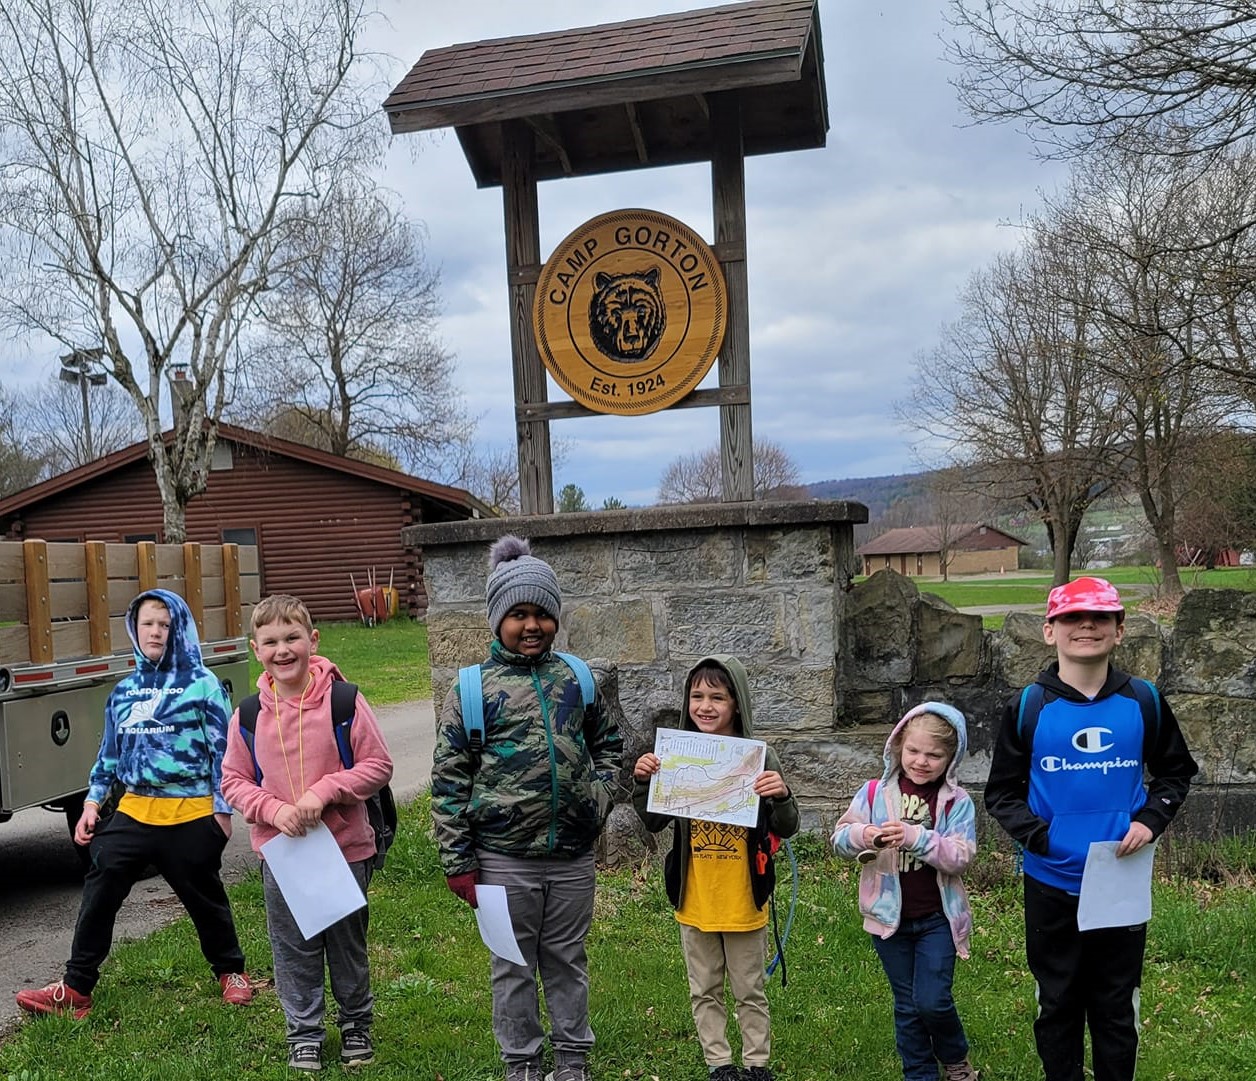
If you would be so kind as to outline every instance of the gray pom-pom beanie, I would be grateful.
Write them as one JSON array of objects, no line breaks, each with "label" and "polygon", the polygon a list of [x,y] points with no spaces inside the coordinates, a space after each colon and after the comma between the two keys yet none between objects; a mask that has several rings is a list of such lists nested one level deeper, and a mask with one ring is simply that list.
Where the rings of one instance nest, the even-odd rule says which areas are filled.
[{"label": "gray pom-pom beanie", "polygon": [[495,636],[505,616],[516,604],[529,603],[540,607],[557,620],[561,610],[561,595],[556,576],[549,564],[531,554],[528,540],[507,534],[491,545],[489,557],[490,572],[486,584],[486,599],[488,623]]}]

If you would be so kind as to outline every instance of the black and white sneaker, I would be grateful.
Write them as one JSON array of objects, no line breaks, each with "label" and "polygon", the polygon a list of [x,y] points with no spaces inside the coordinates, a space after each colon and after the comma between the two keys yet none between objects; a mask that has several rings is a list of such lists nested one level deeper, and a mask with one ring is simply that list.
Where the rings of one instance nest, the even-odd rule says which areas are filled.
[{"label": "black and white sneaker", "polygon": [[341,1031],[340,1061],[343,1066],[350,1067],[369,1064],[373,1061],[374,1054],[372,1040],[368,1029],[356,1026],[348,1026]]}]

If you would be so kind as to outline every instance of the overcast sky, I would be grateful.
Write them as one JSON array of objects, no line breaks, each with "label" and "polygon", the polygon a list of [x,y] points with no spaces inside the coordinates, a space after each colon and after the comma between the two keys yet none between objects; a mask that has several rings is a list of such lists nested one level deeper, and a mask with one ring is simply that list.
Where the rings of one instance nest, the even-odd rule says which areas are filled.
[{"label": "overcast sky", "polygon": [[[1018,242],[1014,222],[1039,203],[1039,191],[1062,173],[1034,159],[1027,139],[1007,127],[966,127],[941,58],[942,0],[820,0],[830,123],[825,149],[749,158],[746,163],[753,435],[780,443],[799,465],[803,482],[917,471],[930,465],[912,451],[921,434],[895,420],[894,403],[908,394],[919,358],[934,348],[940,327],[957,315],[957,294],[969,275]],[[429,258],[442,274],[442,341],[457,357],[457,377],[484,444],[514,448],[514,431],[501,189],[478,190],[453,131],[397,137],[388,159],[384,182],[399,193],[410,216],[427,224]],[[718,409],[669,410],[646,417],[596,417],[552,422],[551,432],[564,454],[555,468],[555,489],[575,482],[595,507],[612,495],[631,505],[653,503],[662,470],[680,454],[718,445]],[[708,6],[703,0],[478,0],[450,3],[380,0],[392,24],[373,33],[366,47],[392,55],[384,67],[388,87],[399,81],[425,50],[462,42],[555,30]],[[710,169],[703,164],[542,183],[539,194],[543,259],[571,231],[597,214],[626,207],[644,207],[674,216],[711,242]],[[0,378],[23,381],[37,377],[28,345],[0,341]],[[551,381],[550,401],[566,398]],[[714,366],[704,386],[716,385]]]},{"label": "overcast sky", "polygon": [[[1008,128],[964,126],[941,54],[942,11],[935,0],[821,0],[821,28],[830,116],[826,148],[746,159],[753,433],[780,443],[800,466],[803,482],[918,471],[918,433],[896,421],[893,404],[908,392],[919,356],[933,349],[940,326],[956,317],[958,292],[969,275],[1017,242],[1013,223],[1038,203],[1038,190],[1056,172],[1033,158],[1027,139]],[[429,229],[429,257],[441,268],[445,309],[441,337],[457,355],[459,377],[485,442],[514,445],[501,188],[478,190],[452,130],[428,136],[399,136],[386,178]],[[631,505],[653,501],[661,472],[680,453],[718,444],[718,409],[670,410],[647,417],[603,417],[552,422],[551,434],[567,446],[554,485],[579,484],[594,507],[612,495]],[[473,3],[393,7],[390,52],[397,56],[395,84],[426,49],[469,41],[618,21],[628,12],[620,1],[477,0]],[[637,205],[671,214],[711,241],[710,170],[703,164],[542,183],[539,191],[542,258],[583,221],[606,211]],[[637,0],[630,17],[712,6],[696,0]],[[550,400],[567,397],[551,380]]]}]

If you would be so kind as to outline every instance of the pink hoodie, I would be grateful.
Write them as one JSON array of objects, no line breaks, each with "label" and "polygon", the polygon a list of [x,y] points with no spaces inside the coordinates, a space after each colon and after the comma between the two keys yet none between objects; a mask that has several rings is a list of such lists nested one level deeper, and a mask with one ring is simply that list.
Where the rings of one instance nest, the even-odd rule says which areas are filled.
[{"label": "pink hoodie", "polygon": [[[937,822],[933,830],[914,825],[906,831],[910,839],[902,848],[936,869],[942,908],[950,926],[958,956],[968,958],[972,916],[961,876],[976,853],[975,810],[971,797],[957,782],[957,769],[967,750],[966,720],[960,711],[946,703],[926,702],[908,711],[896,724],[884,747],[884,773],[873,794],[871,782],[864,782],[837,823],[830,841],[836,854],[851,859],[867,847],[867,827],[899,818],[901,807],[899,780],[901,765],[893,746],[894,736],[915,717],[928,712],[946,720],[956,731],[958,746],[937,795]],[[898,853],[887,848],[860,870],[859,905],[867,932],[887,939],[897,931],[901,916],[901,893],[898,870]]]},{"label": "pink hoodie", "polygon": [[333,662],[316,654],[309,660],[313,682],[303,699],[281,698],[277,714],[272,678],[264,672],[258,681],[261,705],[255,735],[255,752],[263,777],[258,785],[253,760],[239,727],[238,709],[229,722],[221,788],[226,799],[250,824],[251,847],[260,853],[261,846],[278,833],[273,818],[284,804],[294,803],[308,788],[326,802],[321,820],[332,832],[347,861],[354,862],[370,858],[376,849],[363,802],[391,779],[392,762],[376,718],[360,692],[349,736],[355,765],[347,771],[340,760],[331,719],[330,688],[333,680],[343,678]]}]

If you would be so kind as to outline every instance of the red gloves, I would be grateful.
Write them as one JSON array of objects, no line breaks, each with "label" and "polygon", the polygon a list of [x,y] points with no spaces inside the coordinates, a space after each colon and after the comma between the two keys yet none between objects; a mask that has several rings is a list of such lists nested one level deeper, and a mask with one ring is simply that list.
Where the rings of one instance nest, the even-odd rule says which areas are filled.
[{"label": "red gloves", "polygon": [[473,908],[477,907],[476,893],[475,889],[478,879],[478,871],[474,870],[455,875],[447,876],[447,885],[451,891]]}]

